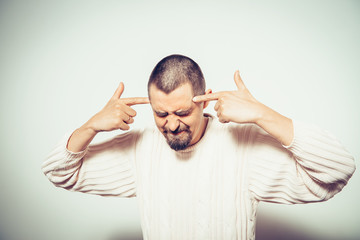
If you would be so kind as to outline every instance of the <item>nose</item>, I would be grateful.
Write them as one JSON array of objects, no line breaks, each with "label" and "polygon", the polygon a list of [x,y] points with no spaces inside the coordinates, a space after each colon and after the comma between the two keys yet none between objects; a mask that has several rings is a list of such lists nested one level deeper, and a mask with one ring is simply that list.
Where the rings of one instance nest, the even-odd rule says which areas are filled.
[{"label": "nose", "polygon": [[169,130],[174,131],[179,127],[180,123],[179,119],[175,116],[168,116],[166,124],[168,129],[171,129]]}]

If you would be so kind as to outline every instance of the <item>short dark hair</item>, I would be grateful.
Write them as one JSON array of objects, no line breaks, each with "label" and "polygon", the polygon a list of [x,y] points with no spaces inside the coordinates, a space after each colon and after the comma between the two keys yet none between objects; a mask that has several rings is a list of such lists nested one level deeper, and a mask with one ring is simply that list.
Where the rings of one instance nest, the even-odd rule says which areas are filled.
[{"label": "short dark hair", "polygon": [[164,58],[156,65],[151,74],[148,83],[148,94],[151,86],[153,84],[160,90],[167,94],[171,92],[180,86],[188,82],[191,84],[194,96],[201,95],[205,93],[205,80],[202,72],[200,68],[197,63],[188,57],[182,55],[174,54]]}]

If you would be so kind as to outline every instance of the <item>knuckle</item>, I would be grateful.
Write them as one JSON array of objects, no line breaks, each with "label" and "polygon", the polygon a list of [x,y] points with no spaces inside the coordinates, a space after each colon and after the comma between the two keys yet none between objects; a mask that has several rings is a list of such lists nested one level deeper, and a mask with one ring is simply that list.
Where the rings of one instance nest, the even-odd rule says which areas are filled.
[{"label": "knuckle", "polygon": [[128,125],[127,124],[126,125],[123,121],[118,125],[119,129],[123,130],[127,130],[128,129]]},{"label": "knuckle", "polygon": [[121,111],[119,117],[120,118],[123,120],[127,120],[128,118],[128,116],[125,112]]},{"label": "knuckle", "polygon": [[117,118],[114,123],[116,127],[117,126],[122,126],[120,125],[124,122],[119,118]]},{"label": "knuckle", "polygon": [[136,112],[135,110],[131,109],[130,108],[129,115],[129,116],[134,117],[135,117],[137,113]]}]

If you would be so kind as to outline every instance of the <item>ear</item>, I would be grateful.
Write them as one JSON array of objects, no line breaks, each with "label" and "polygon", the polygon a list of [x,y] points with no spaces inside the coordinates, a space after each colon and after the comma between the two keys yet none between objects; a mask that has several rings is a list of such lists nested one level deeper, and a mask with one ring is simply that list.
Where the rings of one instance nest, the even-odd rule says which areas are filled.
[{"label": "ear", "polygon": [[[205,101],[203,106],[203,110],[204,109],[208,106],[210,101]],[[207,90],[206,90],[204,95],[210,94],[213,92],[211,91],[213,90],[209,89]]]}]

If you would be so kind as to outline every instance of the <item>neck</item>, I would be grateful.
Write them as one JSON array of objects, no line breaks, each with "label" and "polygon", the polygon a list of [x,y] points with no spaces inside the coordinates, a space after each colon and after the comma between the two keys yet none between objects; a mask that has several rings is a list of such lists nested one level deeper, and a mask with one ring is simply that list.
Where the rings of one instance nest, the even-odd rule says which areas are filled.
[{"label": "neck", "polygon": [[193,145],[197,143],[203,136],[205,132],[207,125],[208,121],[208,117],[202,116],[202,118],[200,128],[198,135],[194,139],[192,144],[190,145]]}]

